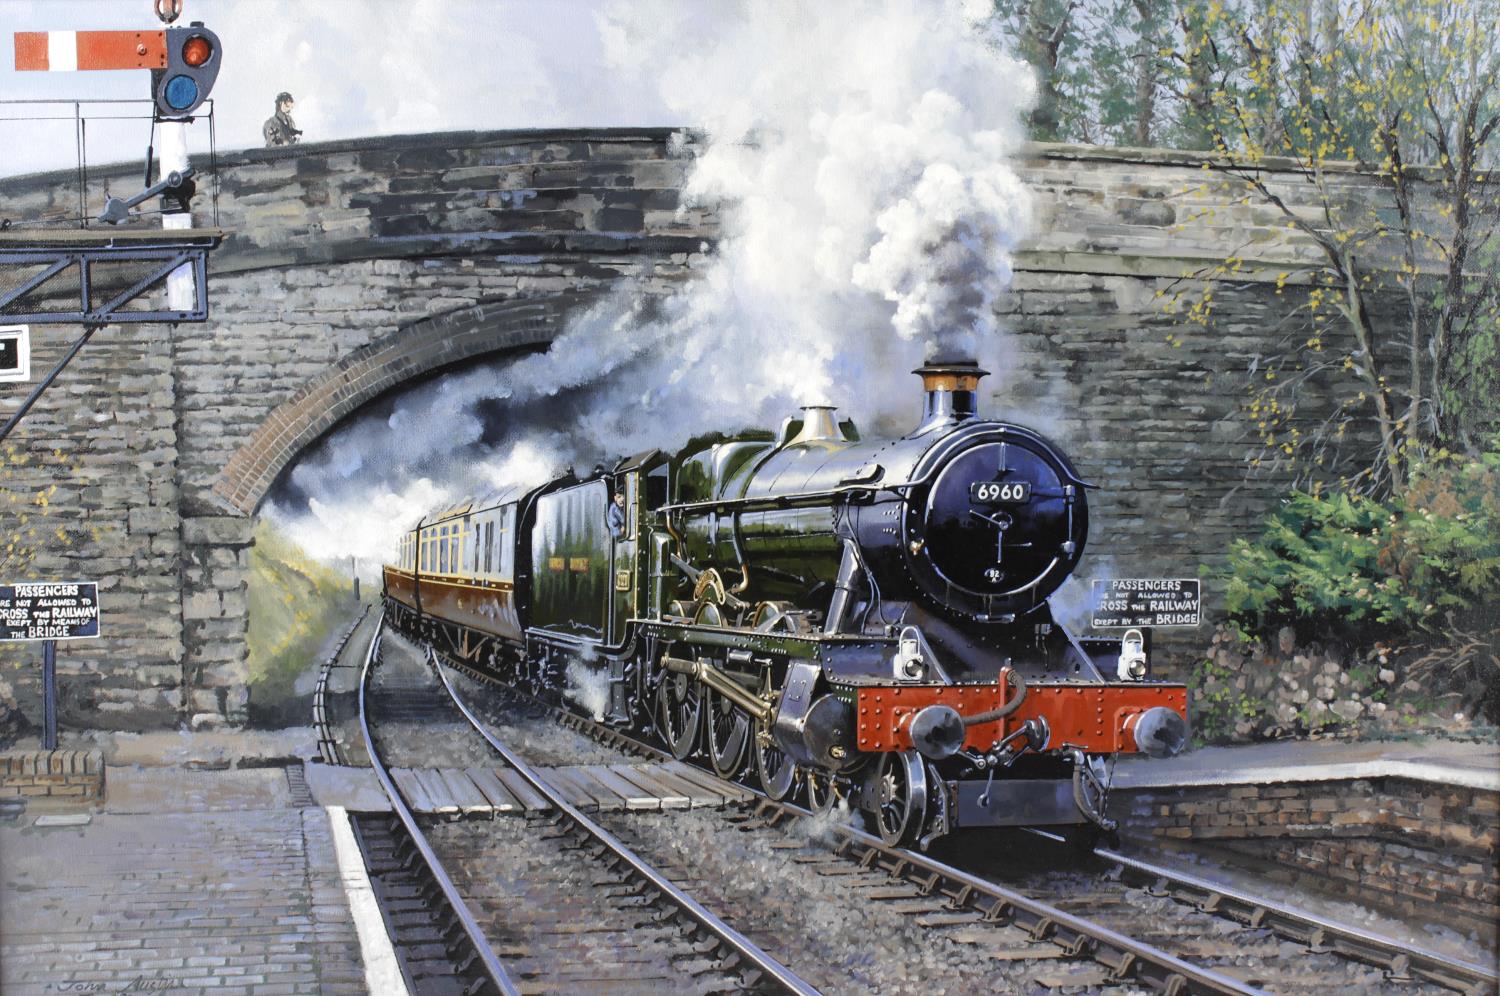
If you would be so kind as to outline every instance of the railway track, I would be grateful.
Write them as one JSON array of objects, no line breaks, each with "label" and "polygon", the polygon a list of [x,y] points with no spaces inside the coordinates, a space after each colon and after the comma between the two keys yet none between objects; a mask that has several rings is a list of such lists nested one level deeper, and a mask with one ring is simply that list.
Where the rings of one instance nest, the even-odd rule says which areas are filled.
[{"label": "railway track", "polygon": [[[908,849],[893,848],[851,826],[824,822],[819,829],[828,846],[822,858],[801,853],[790,857],[814,874],[838,876],[876,902],[898,903],[904,913],[940,932],[947,931],[971,941],[976,927],[1012,926],[1070,959],[1091,959],[1103,969],[1109,982],[1127,980],[1164,992],[1429,992],[1494,993],[1500,983],[1492,968],[1444,955],[1109,850],[1096,850],[1088,870],[1067,881],[1071,894],[1061,901],[1054,898],[1058,882],[1010,885]],[[560,724],[635,755],[666,760],[666,753],[558,706],[503,688],[549,711]],[[800,806],[761,798],[736,820],[742,833],[783,832],[814,816]],[[638,813],[628,821],[612,820],[631,843],[650,854],[647,832],[652,823],[683,819],[680,815],[642,818]],[[1058,835],[1034,831],[1037,838],[1063,845]],[[482,676],[450,661],[450,666],[483,681]],[[1035,947],[1006,951],[1021,959]],[[792,851],[785,840],[770,848]]]},{"label": "railway track", "polygon": [[320,756],[324,763],[341,765],[346,763],[344,752],[335,734],[336,723],[331,719],[329,705],[329,683],[334,669],[353,636],[369,614],[370,607],[367,603],[360,614],[341,636],[334,649],[321,665],[314,689],[312,712],[314,726],[318,736],[318,745]]},{"label": "railway track", "polygon": [[[563,792],[464,712],[468,728],[547,804],[546,811],[497,824],[476,822],[435,824],[415,816],[393,778],[391,762],[431,762],[371,730],[372,713],[391,724],[410,723],[429,732],[421,747],[431,747],[431,721],[445,708],[463,710],[457,699],[418,681],[387,681],[385,691],[395,701],[372,711],[371,674],[379,657],[378,627],[360,684],[361,724],[368,753],[396,815],[384,824],[391,838],[366,843],[380,891],[386,872],[411,872],[417,854],[433,887],[393,880],[387,894],[405,904],[386,915],[411,987],[418,992],[453,990],[455,982],[443,983],[443,966],[451,964],[458,991],[580,991],[628,987],[636,991],[813,993],[817,991],[625,846],[618,838],[571,804]],[[435,931],[423,923],[434,920],[442,927]]]}]

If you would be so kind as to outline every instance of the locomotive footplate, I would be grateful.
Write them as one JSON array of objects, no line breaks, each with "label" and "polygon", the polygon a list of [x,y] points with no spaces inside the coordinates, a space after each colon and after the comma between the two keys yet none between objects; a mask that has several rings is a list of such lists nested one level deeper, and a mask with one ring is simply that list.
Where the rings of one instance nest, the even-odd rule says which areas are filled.
[{"label": "locomotive footplate", "polygon": [[[1138,717],[1159,706],[1186,717],[1186,686],[1179,684],[1137,683],[1081,683],[1029,681],[1025,699],[1013,713],[998,720],[966,727],[963,746],[971,750],[987,751],[1032,719],[1044,719],[1050,732],[1051,748],[1075,747],[1087,753],[1135,752],[1139,750],[1132,728]],[[914,715],[927,706],[946,705],[965,717],[997,709],[1011,697],[1005,683],[969,685],[918,685],[862,687],[857,690],[857,748],[866,752],[902,751],[915,749],[909,729]]]}]

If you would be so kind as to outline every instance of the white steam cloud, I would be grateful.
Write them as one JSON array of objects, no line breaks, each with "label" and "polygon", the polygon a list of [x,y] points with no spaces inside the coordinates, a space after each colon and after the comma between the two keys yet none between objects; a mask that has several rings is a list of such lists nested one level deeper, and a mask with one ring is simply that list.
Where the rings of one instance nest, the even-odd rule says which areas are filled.
[{"label": "white steam cloud", "polygon": [[1001,50],[987,4],[883,0],[873,4],[756,2],[702,8],[684,25],[681,5],[629,3],[598,17],[604,52],[621,75],[657,77],[664,104],[699,130],[684,203],[715,206],[723,226],[716,250],[681,291],[648,303],[638,288],[627,287],[565,329],[547,352],[428,385],[398,402],[388,416],[363,419],[338,432],[293,474],[292,485],[318,504],[273,510],[300,537],[349,515],[334,538],[376,560],[393,549],[396,533],[441,498],[471,493],[650,447],[672,448],[705,431],[774,425],[804,403],[834,404],[861,421],[909,426],[919,410],[918,387],[908,372],[925,359],[977,359],[992,370],[1003,370],[1004,342],[992,305],[1010,284],[1012,252],[1030,224],[1030,199],[1009,162],[1024,138],[1020,119],[1035,93],[1029,70]]},{"label": "white steam cloud", "polygon": [[610,699],[610,681],[607,671],[595,671],[580,661],[574,660],[569,663],[565,672],[567,686],[563,694],[566,698],[580,706],[596,721],[603,721]]}]

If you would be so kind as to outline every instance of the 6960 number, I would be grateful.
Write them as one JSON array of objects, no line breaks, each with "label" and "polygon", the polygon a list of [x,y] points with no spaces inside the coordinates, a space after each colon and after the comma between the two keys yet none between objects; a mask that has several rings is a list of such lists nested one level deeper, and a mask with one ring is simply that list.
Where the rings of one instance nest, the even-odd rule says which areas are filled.
[{"label": "6960 number", "polygon": [[970,487],[970,498],[972,502],[986,504],[1021,504],[1030,499],[1032,483],[1025,481],[1008,481],[1006,482],[973,482]]}]

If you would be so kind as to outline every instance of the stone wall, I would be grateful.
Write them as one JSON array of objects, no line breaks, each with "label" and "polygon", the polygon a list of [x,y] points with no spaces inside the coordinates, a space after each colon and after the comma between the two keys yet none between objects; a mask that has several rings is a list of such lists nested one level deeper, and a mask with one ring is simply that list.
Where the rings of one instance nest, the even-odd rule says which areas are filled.
[{"label": "stone wall", "polygon": [[1110,810],[1130,835],[1193,843],[1195,853],[1254,869],[1255,873],[1294,887],[1348,898],[1390,911],[1482,933],[1493,949],[1500,920],[1500,888],[1496,874],[1496,854],[1500,844],[1500,792],[1392,777],[1370,779],[1120,791],[1111,797]]},{"label": "stone wall", "polygon": [[[16,576],[100,578],[105,637],[62,647],[63,722],[129,728],[244,719],[247,551],[251,516],[278,474],[337,421],[387,391],[472,357],[538,348],[579,304],[627,277],[665,291],[684,277],[717,235],[717,215],[705,208],[676,211],[692,148],[661,129],[408,136],[233,153],[219,158],[218,221],[230,234],[210,260],[211,321],[201,325],[105,328],[22,425],[14,441],[35,459],[0,484],[17,492],[60,484],[41,518],[68,538],[48,543],[34,563],[5,565]],[[1206,178],[1201,157],[1174,153],[1053,147],[1035,148],[1022,170],[1038,199],[1038,232],[1018,256],[1014,292],[1000,306],[1011,329],[1010,362],[989,381],[985,411],[1026,422],[1059,439],[1092,483],[1093,534],[1080,576],[1194,575],[1254,524],[1285,479],[1246,479],[1244,425],[1238,414],[1246,366],[1269,349],[1268,332],[1305,291],[1310,248],[1271,211]],[[1231,251],[1247,260],[1220,288],[1218,316],[1208,330],[1187,332],[1156,296],[1191,274],[1208,271]],[[0,180],[0,215],[29,221],[67,216],[76,203],[71,174]],[[89,210],[139,184],[136,164],[90,171]],[[71,329],[38,328],[32,366],[44,371],[63,353]],[[0,663],[14,665],[18,699],[36,695],[34,654],[0,647]],[[1273,186],[1296,203],[1306,184],[1269,163]],[[1366,177],[1340,175],[1352,198],[1380,196]],[[201,182],[199,224],[212,223],[213,181]],[[1340,397],[1338,387],[1323,385],[1325,404]]]},{"label": "stone wall", "polygon": [[[668,158],[666,131],[451,136],[455,150],[432,149],[427,139],[399,139],[253,152],[221,159],[220,223],[233,231],[210,261],[211,321],[198,325],[112,327],[99,332],[13,437],[27,458],[0,485],[28,495],[63,481],[38,518],[41,551],[27,563],[5,565],[19,576],[100,578],[103,638],[59,646],[60,722],[128,729],[243,721],[247,704],[245,635],[251,515],[278,472],[343,416],[394,387],[474,356],[534,349],[548,341],[573,307],[625,275],[663,290],[703,243],[691,214],[680,220],[672,211],[682,166]],[[39,218],[72,210],[53,177],[4,180],[3,211]],[[22,710],[36,712],[35,648],[0,645],[0,664],[10,664]],[[71,329],[37,327],[32,367],[44,371],[66,351]],[[219,486],[238,453],[243,465],[260,468],[249,497]],[[91,201],[136,182],[133,167],[96,172]],[[473,220],[475,198],[494,206],[483,233],[453,234]],[[299,426],[287,439],[270,430],[287,420]]]}]

